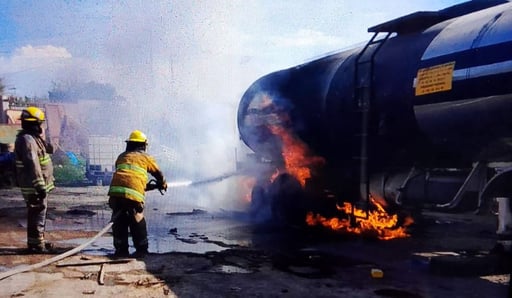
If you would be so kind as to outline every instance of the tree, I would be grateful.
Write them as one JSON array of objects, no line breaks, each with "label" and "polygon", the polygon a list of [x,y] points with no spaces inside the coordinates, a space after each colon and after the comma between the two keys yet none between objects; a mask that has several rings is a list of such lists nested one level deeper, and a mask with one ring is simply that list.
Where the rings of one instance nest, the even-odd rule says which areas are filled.
[{"label": "tree", "polygon": [[83,183],[85,178],[85,173],[86,163],[85,158],[79,155],[76,155],[70,151],[66,152],[58,151],[52,156],[52,160],[54,164],[54,175],[56,184],[65,185],[79,185]]},{"label": "tree", "polygon": [[82,82],[53,82],[53,87],[51,91],[49,91],[49,101],[60,102],[74,102],[85,99],[90,99],[104,101],[113,101],[116,96],[116,89],[111,85],[91,81],[86,83]]}]

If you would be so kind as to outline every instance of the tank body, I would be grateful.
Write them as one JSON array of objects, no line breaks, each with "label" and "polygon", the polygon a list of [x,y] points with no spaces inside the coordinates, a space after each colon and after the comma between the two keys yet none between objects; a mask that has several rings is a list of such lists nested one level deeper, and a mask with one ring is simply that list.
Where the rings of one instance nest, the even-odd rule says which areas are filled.
[{"label": "tank body", "polygon": [[[370,111],[369,130],[371,142],[370,150],[374,159],[384,158],[395,161],[396,152],[401,152],[400,159],[410,158],[416,160],[437,156],[439,162],[470,162],[476,159],[500,159],[510,151],[507,141],[512,135],[512,50],[512,3],[507,3],[446,20],[418,32],[399,34],[388,39],[374,57],[372,78],[373,82]],[[259,79],[244,94],[239,106],[238,125],[242,140],[254,151],[268,158],[278,158],[281,154],[280,144],[269,130],[269,126],[281,125],[306,143],[315,154],[340,163],[350,159],[358,145],[352,143],[353,136],[359,134],[358,102],[356,96],[356,58],[363,48],[354,48],[301,65],[272,73]]]},{"label": "tank body", "polygon": [[[243,95],[238,108],[238,127],[242,141],[263,159],[280,163],[283,158],[283,140],[275,134],[274,127],[280,127],[305,144],[312,155],[322,157],[325,161],[323,168],[315,173],[327,187],[344,196],[353,196],[363,179],[361,173],[369,177],[383,173],[407,173],[411,167],[434,168],[471,168],[475,162],[512,162],[512,35],[512,3],[505,1],[471,1],[437,12],[417,13],[374,27],[372,32],[395,32],[381,41],[343,51],[300,65],[268,74],[254,82]],[[458,185],[450,184],[451,189],[457,189]]]}]

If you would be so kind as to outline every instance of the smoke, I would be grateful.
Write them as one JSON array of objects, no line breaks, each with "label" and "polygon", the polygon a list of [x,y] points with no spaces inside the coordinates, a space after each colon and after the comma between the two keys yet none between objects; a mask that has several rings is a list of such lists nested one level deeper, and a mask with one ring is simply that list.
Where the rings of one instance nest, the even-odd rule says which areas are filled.
[{"label": "smoke", "polygon": [[[114,86],[118,95],[126,100],[111,103],[87,101],[73,112],[79,123],[93,134],[109,133],[124,140],[131,130],[140,129],[148,135],[150,143],[149,151],[161,164],[169,181],[205,179],[233,171],[235,167],[235,151],[239,144],[236,120],[238,102],[248,86],[261,76],[269,72],[298,64],[314,56],[350,45],[357,41],[366,40],[366,28],[375,23],[351,25],[350,21],[363,17],[352,13],[357,9],[351,2],[340,1],[326,2],[322,6],[314,2],[235,1],[69,1],[59,2],[43,0],[34,2],[14,1],[4,4],[4,15],[0,16],[2,28],[13,41],[0,41],[9,52],[0,53],[0,75],[8,87],[15,88],[16,95],[46,97],[53,82],[96,82]],[[217,184],[202,188],[195,199],[199,203],[216,208],[233,201],[235,180],[227,179]]]}]

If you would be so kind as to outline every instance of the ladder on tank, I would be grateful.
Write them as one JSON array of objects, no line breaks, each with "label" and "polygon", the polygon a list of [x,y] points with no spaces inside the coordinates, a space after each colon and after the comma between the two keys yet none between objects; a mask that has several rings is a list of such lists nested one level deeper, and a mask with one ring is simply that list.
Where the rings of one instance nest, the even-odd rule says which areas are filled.
[{"label": "ladder on tank", "polygon": [[[369,178],[370,176],[368,163],[369,159],[369,141],[371,130],[371,107],[374,95],[374,58],[376,54],[382,46],[389,38],[392,32],[381,32],[377,31],[357,56],[355,62],[354,92],[355,106],[355,119],[360,121],[356,125],[354,137],[353,156],[354,165],[360,169],[355,171],[359,185],[360,198],[364,205],[365,212],[368,217],[370,195],[369,184]],[[382,38],[376,39],[382,33],[386,35]],[[350,217],[354,219],[354,208]]]}]

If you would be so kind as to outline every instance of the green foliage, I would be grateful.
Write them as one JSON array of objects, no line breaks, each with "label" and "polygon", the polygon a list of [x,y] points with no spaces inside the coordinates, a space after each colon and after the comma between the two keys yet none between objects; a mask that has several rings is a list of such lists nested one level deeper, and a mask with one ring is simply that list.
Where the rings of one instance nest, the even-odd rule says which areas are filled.
[{"label": "green foliage", "polygon": [[85,164],[85,159],[81,157],[78,157],[78,164],[74,165],[69,158],[65,156],[60,156],[54,159],[54,175],[56,184],[67,185],[77,185],[82,184],[85,179],[85,173],[86,169]]},{"label": "green foliage", "polygon": [[69,82],[53,82],[53,87],[51,91],[49,91],[49,100],[53,102],[75,102],[84,99],[90,99],[106,101],[113,101],[117,96],[115,88],[112,85],[100,83],[94,81],[86,82]]}]

